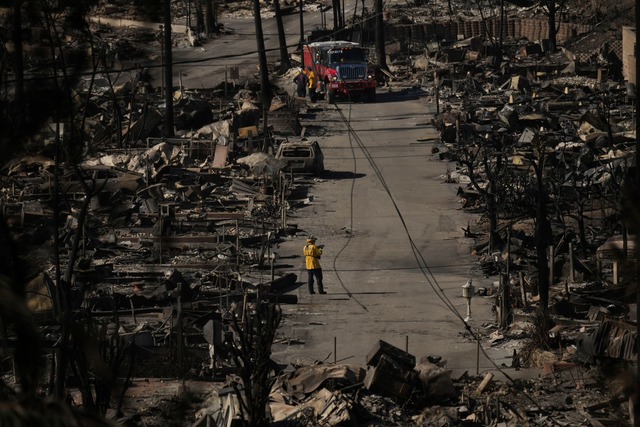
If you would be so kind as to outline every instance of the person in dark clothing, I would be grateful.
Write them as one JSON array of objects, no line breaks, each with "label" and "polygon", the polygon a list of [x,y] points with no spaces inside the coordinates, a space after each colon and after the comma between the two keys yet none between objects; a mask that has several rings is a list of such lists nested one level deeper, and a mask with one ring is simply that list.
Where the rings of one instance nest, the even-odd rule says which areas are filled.
[{"label": "person in dark clothing", "polygon": [[300,71],[293,80],[296,85],[296,90],[298,98],[299,97],[306,97],[306,93],[309,80],[307,75],[304,71]]}]

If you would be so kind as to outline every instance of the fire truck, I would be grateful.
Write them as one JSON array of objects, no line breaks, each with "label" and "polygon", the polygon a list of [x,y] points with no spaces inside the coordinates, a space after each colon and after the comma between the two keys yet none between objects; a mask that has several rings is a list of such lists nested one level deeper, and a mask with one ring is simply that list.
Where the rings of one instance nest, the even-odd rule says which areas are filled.
[{"label": "fire truck", "polygon": [[329,102],[334,102],[337,98],[350,99],[354,97],[366,97],[368,102],[375,102],[377,82],[374,71],[370,66],[367,60],[367,51],[355,42],[343,41],[328,41],[324,42],[315,42],[305,45],[303,59],[305,67],[311,67],[318,78],[318,94],[327,98]]}]

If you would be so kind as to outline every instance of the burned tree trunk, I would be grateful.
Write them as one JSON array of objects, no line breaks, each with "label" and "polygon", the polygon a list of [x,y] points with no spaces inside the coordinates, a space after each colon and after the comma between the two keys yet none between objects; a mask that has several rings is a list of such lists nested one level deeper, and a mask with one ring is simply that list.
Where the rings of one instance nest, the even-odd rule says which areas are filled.
[{"label": "burned tree trunk", "polygon": [[552,233],[547,211],[547,192],[544,185],[543,174],[543,163],[541,160],[540,164],[534,166],[537,191],[536,210],[535,235],[534,239],[535,241],[538,266],[538,284],[540,300],[540,306],[543,313],[547,313],[548,309],[550,280],[549,273],[550,272],[547,257],[547,248],[552,242]]},{"label": "burned tree trunk", "polygon": [[[502,165],[502,159],[501,155],[497,155],[495,159],[495,166],[492,168],[489,161],[489,155],[485,149],[483,161],[488,182],[488,189],[483,192],[485,196],[487,210],[487,214],[489,221],[490,244],[490,249],[493,250],[501,240],[498,233],[498,207],[496,201],[499,189],[498,186],[498,175]],[[476,190],[480,189],[480,186],[474,181]]]},{"label": "burned tree trunk", "polygon": [[196,19],[196,31],[200,34],[208,35],[208,30],[205,24],[205,21],[203,7],[200,1],[196,1],[194,5],[195,9]]},{"label": "burned tree trunk", "polygon": [[546,3],[548,15],[548,27],[549,25],[548,35],[550,46],[552,52],[556,50],[557,42],[557,34],[556,19],[558,8],[555,0],[546,0]]},{"label": "burned tree trunk", "polygon": [[[17,339],[9,351],[8,347],[8,340],[4,340],[0,347],[4,353],[12,351],[13,357],[15,378],[20,387],[21,396],[35,396],[38,391],[38,377],[42,353],[39,331],[34,321],[33,313],[28,309],[25,297],[25,286],[28,280],[27,273],[31,269],[19,254],[19,248],[11,236],[11,232],[5,217],[0,213],[0,260],[0,291],[4,297],[0,300],[0,320],[4,328],[14,329]],[[9,386],[3,381],[3,393],[7,393]]]},{"label": "burned tree trunk", "polygon": [[247,316],[245,325],[241,325],[235,315],[232,320],[233,337],[227,343],[229,352],[232,357],[242,384],[242,390],[238,387],[234,387],[241,406],[243,417],[249,427],[265,427],[270,425],[266,417],[266,409],[273,381],[272,370],[271,349],[276,332],[282,318],[282,314],[275,304],[267,303],[258,303],[253,313]]},{"label": "burned tree trunk", "polygon": [[[55,272],[55,293],[54,297],[60,330],[60,336],[54,355],[54,363],[52,369],[54,398],[63,399],[65,392],[67,375],[69,364],[69,355],[68,351],[70,332],[70,314],[69,309],[70,303],[70,292],[69,283],[63,280],[61,269],[61,244],[60,233],[61,229],[60,216],[62,209],[63,199],[60,190],[60,177],[62,173],[62,169],[64,150],[62,146],[63,142],[60,130],[60,125],[63,118],[63,112],[68,109],[67,89],[64,85],[64,78],[59,79],[61,73],[54,62],[52,68],[54,101],[52,115],[55,124],[54,155],[54,166],[53,179],[54,183],[53,200],[53,225],[54,229],[53,238],[53,256]],[[51,41],[49,48],[51,57],[55,58],[58,54],[56,49],[60,49],[60,45],[56,46],[55,42],[60,42],[53,11],[46,7],[42,11],[43,25]],[[64,67],[64,55],[59,55],[62,59]],[[62,77],[66,76],[63,70]]]},{"label": "burned tree trunk", "polygon": [[280,72],[285,73],[291,66],[287,49],[285,31],[282,18],[279,0],[274,0],[275,15],[278,33],[279,42],[280,60]]},{"label": "burned tree trunk", "polygon": [[170,0],[163,0],[164,14],[163,13],[164,22],[164,55],[165,101],[165,116],[164,131],[166,137],[174,137],[174,126],[173,91],[172,66],[172,37]]},{"label": "burned tree trunk", "polygon": [[212,0],[204,0],[204,6],[203,10],[204,20],[204,25],[207,36],[212,33],[217,32],[217,20],[215,12],[215,6]]},{"label": "burned tree trunk", "polygon": [[[486,149],[476,152],[471,146],[465,149],[461,149],[459,161],[466,166],[470,181],[471,187],[481,195],[485,202],[486,215],[489,221],[489,249],[492,250],[500,240],[498,233],[498,211],[497,196],[500,190],[500,185],[499,180],[503,164],[502,159],[502,154],[493,152]],[[482,162],[488,183],[487,187],[481,186],[476,177],[476,162]],[[490,160],[494,158],[496,160],[493,166]],[[481,154],[482,158],[478,159]]]}]

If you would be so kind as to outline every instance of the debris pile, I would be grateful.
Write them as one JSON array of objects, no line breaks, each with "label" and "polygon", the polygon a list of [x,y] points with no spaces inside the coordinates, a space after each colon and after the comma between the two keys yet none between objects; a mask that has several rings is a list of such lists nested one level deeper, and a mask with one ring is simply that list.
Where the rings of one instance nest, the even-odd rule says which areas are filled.
[{"label": "debris pile", "polygon": [[[264,133],[256,82],[248,81],[209,90],[193,91],[181,88],[174,95],[176,135],[168,138],[163,133],[164,109],[160,95],[142,75],[120,86],[113,85],[109,75],[98,75],[91,82],[80,80],[77,90],[80,113],[86,117],[81,133],[51,124],[29,142],[33,153],[14,158],[3,167],[0,191],[3,218],[34,266],[27,302],[38,319],[48,325],[47,341],[55,342],[64,333],[53,319],[65,307],[77,313],[78,323],[87,316],[95,319],[126,345],[142,352],[131,374],[166,377],[166,359],[169,354],[176,363],[171,374],[215,378],[230,362],[221,349],[232,312],[243,314],[254,301],[263,300],[287,304],[297,304],[297,296],[286,293],[296,287],[296,274],[278,272],[272,245],[297,231],[295,224],[287,224],[287,212],[304,205],[309,186],[293,181],[289,163],[266,153],[274,153],[283,140],[299,138],[299,105],[283,91],[277,91],[269,116],[273,118],[268,134]],[[57,164],[52,147],[59,143],[69,153]],[[61,249],[55,256],[51,249],[57,245]]]},{"label": "debris pile", "polygon": [[[548,365],[541,379],[498,381],[491,372],[481,376],[471,376],[466,373],[458,378],[452,378],[445,361],[433,356],[423,357],[416,365],[414,356],[380,340],[368,355],[366,370],[355,365],[321,364],[306,366],[288,366],[276,375],[274,384],[271,390],[269,406],[272,425],[343,425],[351,423],[374,426],[393,425],[405,426],[424,425],[444,426],[463,425],[510,425],[514,423],[531,423],[542,426],[562,425],[571,426],[623,423],[628,397],[621,381],[607,393],[602,393],[600,383],[603,379],[600,372],[574,363],[556,362]],[[207,420],[220,425],[229,425],[241,415],[242,392],[230,384],[211,393],[197,413],[195,425],[203,425]]]}]

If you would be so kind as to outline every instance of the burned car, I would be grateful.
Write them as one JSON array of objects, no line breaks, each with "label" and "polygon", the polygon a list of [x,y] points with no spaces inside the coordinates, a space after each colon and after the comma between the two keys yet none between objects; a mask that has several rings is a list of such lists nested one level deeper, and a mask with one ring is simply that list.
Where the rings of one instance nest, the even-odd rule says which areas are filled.
[{"label": "burned car", "polygon": [[286,161],[288,169],[293,172],[308,173],[319,175],[324,171],[324,158],[320,146],[317,141],[303,141],[299,142],[285,142],[279,145],[275,158]]}]

